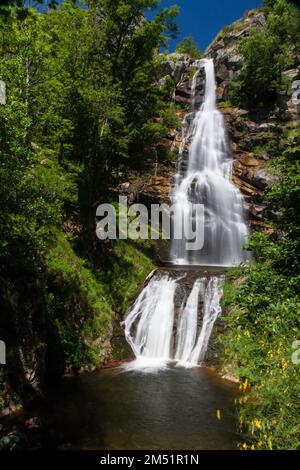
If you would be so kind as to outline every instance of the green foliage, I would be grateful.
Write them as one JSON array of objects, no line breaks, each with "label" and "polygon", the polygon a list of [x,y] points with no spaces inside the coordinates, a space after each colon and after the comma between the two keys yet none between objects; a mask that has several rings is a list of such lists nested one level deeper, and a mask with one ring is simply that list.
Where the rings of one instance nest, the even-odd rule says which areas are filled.
[{"label": "green foliage", "polygon": [[273,234],[253,233],[249,246],[255,254],[256,261],[245,267],[232,269],[225,286],[224,297],[226,331],[223,337],[219,339],[224,348],[225,368],[239,376],[242,382],[241,388],[243,393],[239,400],[239,418],[241,430],[245,438],[243,448],[264,449],[299,449],[299,429],[300,408],[298,399],[300,391],[299,380],[299,364],[292,363],[293,342],[299,340],[300,330],[300,306],[299,285],[300,259],[299,232],[300,228],[299,211],[300,184],[299,179],[300,149],[299,130],[294,128],[286,140],[282,140],[271,162],[273,171],[277,173],[278,180],[270,187],[267,195],[270,209],[277,214],[276,220],[272,220]]},{"label": "green foliage", "polygon": [[300,249],[300,220],[299,216],[300,194],[300,132],[296,131],[288,139],[281,157],[274,159],[273,164],[273,170],[278,172],[278,181],[273,184],[269,191],[268,196],[274,210],[278,212],[278,216],[275,222],[275,227],[281,232],[280,243],[280,249],[277,257],[275,261],[276,268],[282,272],[295,275],[300,272],[300,261],[299,257]]},{"label": "green foliage", "polygon": [[284,0],[277,0],[273,2],[268,2],[268,12],[266,23],[261,27],[253,29],[248,37],[243,40],[240,47],[240,52],[244,58],[245,66],[241,72],[232,82],[230,92],[230,98],[234,104],[247,106],[270,105],[276,103],[276,99],[280,91],[284,91],[287,87],[288,81],[282,72],[288,67],[292,67],[297,59],[299,43],[299,34],[300,16],[297,10]]},{"label": "green foliage", "polygon": [[114,251],[115,256],[103,275],[103,281],[108,285],[107,294],[110,298],[110,302],[114,310],[123,313],[128,307],[136,291],[137,286],[141,284],[149,273],[156,267],[151,259],[153,256],[153,248],[150,241],[146,242],[142,240],[132,241],[127,242],[119,240],[116,245]]},{"label": "green foliage", "polygon": [[[169,158],[169,153],[163,143],[171,128],[178,126],[174,107],[170,106],[169,99],[174,83],[158,84],[155,76],[158,51],[166,47],[169,38],[176,36],[177,27],[174,21],[178,11],[177,7],[161,10],[148,21],[144,12],[154,11],[159,2],[155,0],[92,0],[87,2],[87,8],[81,8],[73,1],[67,0],[52,8],[55,2],[39,1],[40,9],[29,7],[26,2],[8,2],[0,8],[0,79],[6,82],[7,104],[0,107],[0,264],[0,307],[3,314],[0,320],[1,339],[8,335],[13,353],[9,359],[8,370],[15,371],[14,364],[20,364],[18,375],[21,381],[23,338],[33,331],[36,345],[48,341],[47,356],[54,341],[64,360],[74,367],[100,360],[105,353],[98,348],[102,338],[111,331],[109,323],[117,306],[126,306],[137,285],[152,267],[145,247],[134,244],[109,246],[97,240],[95,233],[95,209],[100,202],[108,202],[114,199],[111,189],[118,185],[120,175],[137,168],[150,170],[155,161]],[[119,255],[119,250],[123,250],[124,260]],[[96,336],[101,340],[95,347]],[[111,287],[116,282],[117,289]]]},{"label": "green foliage", "polygon": [[16,403],[20,398],[11,388],[9,385],[8,381],[7,372],[4,367],[1,367],[0,372],[0,409],[7,407],[13,403]]},{"label": "green foliage", "polygon": [[175,52],[184,54],[188,54],[191,58],[196,59],[200,59],[201,57],[201,52],[195,40],[191,37],[187,37],[182,40],[180,44],[177,45],[176,50]]},{"label": "green foliage", "polygon": [[278,91],[282,90],[284,86],[282,80],[282,71],[287,55],[287,49],[285,45],[281,43],[280,38],[267,34],[263,29],[256,29],[251,32],[250,37],[243,41],[242,45],[240,50],[244,57],[246,63],[246,67],[241,73],[238,80],[232,83],[231,94],[231,99],[235,102],[244,103],[248,104],[252,102],[259,104],[263,104],[272,102],[276,96]]},{"label": "green foliage", "polygon": [[[275,272],[269,260],[263,263],[255,264],[247,268],[232,270],[225,287],[224,304],[227,314],[224,318],[226,325],[226,334],[218,340],[224,345],[225,363],[241,379],[243,393],[239,400],[239,419],[241,430],[245,436],[245,446],[261,449],[299,449],[299,424],[300,410],[297,398],[300,391],[298,377],[300,367],[292,362],[293,342],[299,339],[300,325],[299,313],[300,299],[295,292],[296,280]],[[250,390],[246,388],[247,383],[252,386]],[[264,255],[267,259],[270,249]]]},{"label": "green foliage", "polygon": [[268,14],[272,11],[275,5],[277,0],[264,0],[263,7],[265,13]]},{"label": "green foliage", "polygon": [[86,264],[85,260],[78,257],[72,248],[70,243],[65,236],[58,234],[57,242],[47,256],[48,286],[48,308],[50,319],[56,331],[67,362],[75,368],[79,368],[81,364],[98,363],[100,350],[92,343],[97,339],[103,340],[109,333],[109,324],[112,314],[111,307],[107,301],[105,289]]},{"label": "green foliage", "polygon": [[224,100],[226,101],[222,101],[218,102],[218,107],[221,108],[230,108],[232,105],[230,101],[228,100]]},{"label": "green foliage", "polygon": [[[224,369],[240,377],[242,394],[238,401],[238,413],[241,433],[246,441],[240,446],[245,449],[299,449],[299,426],[300,410],[298,398],[300,392],[298,376],[300,366],[292,362],[293,342],[299,340],[300,330],[299,310],[300,304],[299,292],[300,252],[299,239],[300,222],[299,218],[300,190],[299,174],[300,154],[300,134],[297,127],[287,122],[283,135],[266,138],[266,144],[253,147],[254,154],[260,155],[266,152],[272,157],[268,165],[278,179],[268,188],[267,195],[272,230],[270,234],[256,233],[252,235],[249,247],[254,252],[256,261],[247,266],[231,270],[225,286],[223,303],[227,314],[224,318],[226,328],[224,336],[219,339],[224,348]],[[277,93],[281,88],[280,67],[287,66],[282,60],[285,46],[288,60],[294,45],[290,43],[292,36],[297,41],[293,31],[293,20],[285,1],[264,2],[268,7],[267,28],[255,31],[242,44],[246,65],[245,71],[233,84],[231,97],[249,105],[250,96],[243,87],[248,79],[249,90],[254,96],[256,105],[265,102],[255,87],[265,90],[268,104],[275,103]],[[275,70],[267,70],[273,57]],[[269,53],[273,50],[269,59],[263,55]],[[250,75],[253,79],[257,83],[251,84]],[[243,131],[243,123],[239,122],[240,128]],[[281,47],[274,46],[281,41]],[[295,21],[300,19],[295,14]]]}]

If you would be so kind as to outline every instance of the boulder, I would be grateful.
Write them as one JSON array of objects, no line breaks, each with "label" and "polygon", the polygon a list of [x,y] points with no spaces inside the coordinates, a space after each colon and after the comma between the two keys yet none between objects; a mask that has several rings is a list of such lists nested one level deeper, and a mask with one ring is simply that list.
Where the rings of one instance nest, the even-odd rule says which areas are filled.
[{"label": "boulder", "polygon": [[237,55],[237,54],[228,58],[228,60],[229,68],[232,70],[238,70],[242,68],[243,66],[243,58],[241,55]]},{"label": "boulder", "polygon": [[25,426],[28,430],[37,430],[41,429],[42,425],[42,423],[39,417],[32,417],[28,419],[24,422]]},{"label": "boulder", "polygon": [[176,52],[169,54],[168,58],[174,62],[179,62],[187,64],[187,65],[192,61],[189,55],[187,54],[179,53]]},{"label": "boulder", "polygon": [[234,112],[237,117],[247,116],[249,113],[249,111],[244,109],[236,108],[234,108]]},{"label": "boulder", "polygon": [[292,79],[293,79],[298,75],[300,71],[300,67],[291,69],[288,70],[283,72],[283,74]]},{"label": "boulder", "polygon": [[222,82],[217,88],[217,100],[220,101],[226,101],[228,97],[228,82]]},{"label": "boulder", "polygon": [[0,450],[21,450],[25,448],[27,440],[24,434],[16,430],[14,430],[10,432],[5,436],[0,439]]},{"label": "boulder", "polygon": [[190,99],[191,97],[191,92],[190,83],[187,81],[182,81],[176,88],[176,95],[177,95]]},{"label": "boulder", "polygon": [[158,78],[161,79],[164,77],[168,76],[172,76],[173,73],[175,68],[175,63],[171,61],[167,60],[166,60],[159,65],[158,74]]},{"label": "boulder", "polygon": [[276,176],[269,173],[265,167],[254,170],[253,181],[256,187],[261,188],[259,189],[264,189],[268,186],[272,184],[277,180]]},{"label": "boulder", "polygon": [[254,158],[251,154],[247,155],[244,155],[239,161],[244,165],[250,167],[256,167],[261,165],[261,163],[258,159]]},{"label": "boulder", "polygon": [[229,80],[231,75],[229,70],[226,66],[225,63],[217,63],[216,66],[216,77],[217,81],[221,82]]},{"label": "boulder", "polygon": [[184,54],[174,53],[169,55],[159,64],[157,72],[157,78],[160,83],[164,77],[171,76],[174,80],[176,85],[178,84],[183,74],[187,69],[191,62],[191,60],[188,55]]},{"label": "boulder", "polygon": [[279,130],[274,123],[266,122],[264,123],[263,123],[258,126],[258,130],[263,131],[271,131],[275,129],[278,131]]},{"label": "boulder", "polygon": [[225,35],[223,39],[225,44],[225,46],[234,41],[236,42],[240,40],[249,35],[250,31],[250,26],[248,26],[246,27],[240,31],[238,31],[234,30],[226,34]]},{"label": "boulder", "polygon": [[262,218],[263,211],[267,208],[267,205],[263,203],[252,203],[250,199],[250,203],[249,201],[245,203],[245,208],[253,218],[257,220],[261,220]]}]

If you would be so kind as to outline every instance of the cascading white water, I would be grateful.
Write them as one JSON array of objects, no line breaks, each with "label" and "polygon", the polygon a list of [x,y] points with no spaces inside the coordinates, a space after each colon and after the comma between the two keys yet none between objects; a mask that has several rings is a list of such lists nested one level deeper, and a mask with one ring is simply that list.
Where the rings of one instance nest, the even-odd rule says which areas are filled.
[{"label": "cascading white water", "polygon": [[198,315],[199,296],[201,291],[202,297],[205,289],[205,279],[198,279],[195,283],[188,299],[185,307],[181,316],[179,320],[178,333],[177,332],[178,338],[177,347],[175,357],[176,360],[184,362],[188,362],[190,358],[195,345],[196,337],[197,333]]},{"label": "cascading white water", "polygon": [[193,350],[189,359],[190,363],[195,365],[204,360],[205,355],[214,325],[217,319],[222,311],[221,307],[220,302],[223,292],[222,285],[223,287],[224,277],[213,277],[209,279],[207,288],[204,294],[204,306],[203,319],[201,331],[197,342]]},{"label": "cascading white water", "polygon": [[[220,301],[222,293],[223,276],[204,277],[196,280],[188,297],[183,302],[178,312],[175,308],[175,295],[181,279],[173,279],[166,275],[158,275],[153,278],[143,290],[125,319],[125,335],[135,354],[137,361],[126,367],[128,369],[162,367],[170,361],[175,361],[180,365],[187,367],[194,366],[203,361],[208,346],[208,342],[215,322],[221,312]],[[199,319],[198,313],[203,309],[203,319]],[[202,300],[203,306],[199,309]]]},{"label": "cascading white water", "polygon": [[[183,224],[185,220],[194,217],[193,204],[203,204],[205,212],[204,239],[204,247],[198,251],[188,251],[186,245],[187,239],[173,240],[171,252],[171,259],[174,264],[189,265],[193,264],[202,265],[227,266],[240,263],[248,257],[247,252],[243,251],[243,245],[247,242],[248,230],[244,218],[243,200],[240,191],[231,183],[232,161],[228,149],[222,113],[216,107],[216,87],[213,61],[204,59],[196,63],[199,67],[204,67],[206,76],[205,95],[201,109],[196,113],[189,130],[192,137],[189,153],[188,165],[184,174],[179,170],[175,181],[176,185],[173,197],[174,211],[178,226]],[[192,85],[192,101],[191,106],[193,114],[195,110],[197,82],[200,68],[196,73]],[[185,139],[180,150],[183,154]]]},{"label": "cascading white water", "polygon": [[[173,197],[176,221],[179,226],[191,220],[196,223],[197,212],[193,209],[194,204],[203,204],[205,209],[204,246],[200,251],[188,251],[185,238],[172,241],[171,255],[173,263],[179,265],[204,265],[225,266],[237,264],[247,258],[247,253],[243,251],[243,245],[247,240],[248,232],[243,213],[243,200],[240,192],[231,182],[232,162],[228,150],[222,114],[216,109],[216,87],[213,60],[202,60],[195,63],[197,70],[192,83],[191,115],[186,116],[184,124],[192,121],[187,134],[183,130],[178,169]],[[182,301],[180,309],[176,305],[176,292],[182,278],[176,279],[167,274],[158,274],[152,278],[137,299],[134,305],[125,318],[125,334],[137,360],[125,368],[129,369],[139,367],[151,369],[163,367],[170,361],[176,361],[178,365],[188,367],[195,366],[204,360],[213,327],[221,311],[220,301],[224,276],[205,276],[196,280],[188,295]],[[205,98],[200,110],[196,114],[197,96],[197,82],[202,66],[206,74]],[[190,134],[191,138],[188,162],[184,162],[184,150]]]},{"label": "cascading white water", "polygon": [[[138,297],[132,309],[127,316],[125,320],[125,335],[137,358],[142,365],[163,365],[166,361],[170,360],[172,347],[171,341],[172,337],[174,318],[174,298],[176,286],[176,281],[171,279],[167,276],[160,276],[152,279]],[[132,334],[132,328],[136,331]]]}]

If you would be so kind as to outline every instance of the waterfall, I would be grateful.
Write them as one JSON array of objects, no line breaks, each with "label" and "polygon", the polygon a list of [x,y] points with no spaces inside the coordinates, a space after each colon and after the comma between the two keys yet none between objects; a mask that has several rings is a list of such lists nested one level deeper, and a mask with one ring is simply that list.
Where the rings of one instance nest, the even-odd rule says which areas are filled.
[{"label": "waterfall", "polygon": [[[138,359],[143,360],[143,364],[149,365],[153,363],[162,365],[166,361],[170,360],[172,348],[171,344],[174,319],[174,298],[176,286],[176,281],[171,279],[167,276],[158,276],[151,280],[139,296],[125,320],[125,335],[135,354]],[[135,327],[135,334],[132,333],[132,327]],[[136,319],[138,321],[136,326]]]},{"label": "waterfall", "polygon": [[203,321],[201,331],[196,345],[193,350],[189,359],[189,362],[195,365],[199,362],[203,362],[207,349],[209,340],[215,323],[218,317],[221,313],[220,299],[221,299],[223,292],[222,288],[224,277],[218,277],[220,278],[215,277],[209,278],[208,286],[204,294],[204,308]]},{"label": "waterfall", "polygon": [[[186,246],[187,240],[184,238],[180,240],[173,240],[171,252],[171,259],[174,264],[189,265],[193,264],[200,265],[227,266],[238,264],[246,259],[248,255],[243,249],[243,245],[247,242],[248,230],[244,218],[243,199],[240,192],[231,182],[232,162],[228,148],[222,113],[216,107],[216,87],[213,61],[204,59],[195,63],[200,67],[194,77],[192,85],[192,102],[191,107],[194,117],[188,130],[191,137],[187,169],[183,172],[184,165],[181,164],[176,177],[174,193],[172,197],[174,206],[174,216],[178,225],[182,225],[186,218],[193,217],[193,205],[203,203],[205,212],[204,227],[204,247],[198,251],[188,251]],[[199,111],[195,113],[197,88],[197,80],[202,66],[204,67],[206,78],[204,101]],[[183,144],[180,150],[182,159],[186,139],[182,138]]]},{"label": "waterfall", "polygon": [[[221,312],[220,301],[222,293],[223,276],[202,277],[196,280],[189,295],[183,299],[180,309],[175,308],[175,295],[182,279],[173,279],[167,274],[159,274],[152,278],[137,299],[125,318],[125,336],[135,354],[137,361],[126,368],[147,367],[162,367],[171,361],[176,361],[180,365],[187,367],[192,367],[203,361],[214,324]],[[202,311],[202,320],[199,315]]]},{"label": "waterfall", "polygon": [[[188,221],[197,227],[199,213],[194,210],[195,204],[204,204],[204,244],[202,250],[188,251],[185,238],[172,240],[171,253],[172,263],[181,267],[180,276],[163,272],[156,275],[149,281],[125,317],[125,334],[137,360],[126,368],[160,368],[166,366],[169,361],[175,361],[179,366],[192,367],[203,362],[215,322],[221,313],[220,303],[224,276],[209,275],[201,276],[202,265],[220,266],[231,266],[247,259],[247,253],[242,250],[248,236],[248,230],[244,218],[243,201],[240,191],[231,183],[232,161],[226,139],[223,117],[216,107],[216,86],[213,60],[206,60],[195,61],[196,72],[191,84],[191,113],[185,117],[174,191],[172,195],[174,209],[174,223],[181,227]],[[183,281],[188,275],[183,266],[192,266],[199,271],[199,278],[195,280],[187,292],[185,283],[185,294],[178,304]],[[199,111],[196,111],[198,79],[204,67],[206,77],[204,101]],[[190,139],[188,161],[185,161],[185,146]]]},{"label": "waterfall", "polygon": [[195,283],[188,299],[185,307],[179,321],[178,334],[178,341],[175,359],[179,361],[188,362],[193,350],[195,344],[197,331],[198,313],[198,308],[200,289],[203,293],[204,288],[204,284],[203,279],[198,279]]}]

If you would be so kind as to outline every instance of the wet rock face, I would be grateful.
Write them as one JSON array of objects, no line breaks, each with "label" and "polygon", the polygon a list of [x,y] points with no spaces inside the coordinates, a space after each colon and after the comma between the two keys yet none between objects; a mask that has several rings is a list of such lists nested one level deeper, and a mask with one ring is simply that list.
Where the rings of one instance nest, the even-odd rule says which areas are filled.
[{"label": "wet rock face", "polygon": [[234,158],[233,173],[233,182],[241,191],[244,197],[245,205],[252,229],[268,228],[263,225],[264,211],[267,207],[265,193],[268,186],[274,182],[276,178],[270,171],[267,166],[270,155],[264,149],[271,140],[282,131],[272,122],[257,123],[249,119],[247,110],[243,110],[236,108],[221,108],[224,114],[232,154]]},{"label": "wet rock face", "polygon": [[[195,74],[200,67],[192,60],[186,68],[186,70],[176,88],[174,95],[174,100],[176,104],[183,105],[185,106],[185,110],[188,111],[191,105],[192,92],[193,78]],[[205,90],[205,77],[204,68],[199,70],[200,72],[197,77],[196,84],[196,100],[195,105],[198,109],[200,107],[203,101]]]}]

